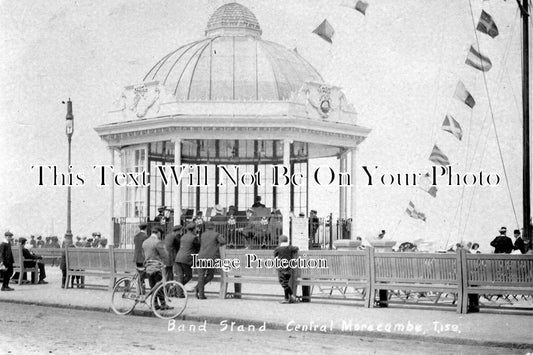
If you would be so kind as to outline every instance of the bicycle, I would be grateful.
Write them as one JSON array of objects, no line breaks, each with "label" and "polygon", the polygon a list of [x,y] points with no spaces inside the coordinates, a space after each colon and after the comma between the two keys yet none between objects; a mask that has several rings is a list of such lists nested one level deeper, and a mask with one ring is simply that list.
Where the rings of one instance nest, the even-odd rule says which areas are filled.
[{"label": "bicycle", "polygon": [[144,290],[144,278],[141,279],[141,274],[145,273],[146,267],[137,267],[135,275],[121,278],[117,281],[113,289],[111,302],[111,306],[114,312],[119,315],[126,315],[132,312],[136,305],[140,302],[147,304],[155,315],[159,318],[167,320],[178,317],[186,308],[188,297],[187,292],[182,284],[176,281],[167,281],[164,269],[164,264],[158,261],[151,261],[152,265],[156,267],[162,274],[163,279],[154,285],[147,294]]}]

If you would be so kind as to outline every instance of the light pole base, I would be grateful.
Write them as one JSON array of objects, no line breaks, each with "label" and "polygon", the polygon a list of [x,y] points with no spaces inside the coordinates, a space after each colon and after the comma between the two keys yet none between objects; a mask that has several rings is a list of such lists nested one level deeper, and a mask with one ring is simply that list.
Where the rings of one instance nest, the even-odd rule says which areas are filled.
[{"label": "light pole base", "polygon": [[63,240],[64,245],[72,245],[73,243],[73,236],[71,232],[69,231],[67,231],[64,236],[64,242]]}]

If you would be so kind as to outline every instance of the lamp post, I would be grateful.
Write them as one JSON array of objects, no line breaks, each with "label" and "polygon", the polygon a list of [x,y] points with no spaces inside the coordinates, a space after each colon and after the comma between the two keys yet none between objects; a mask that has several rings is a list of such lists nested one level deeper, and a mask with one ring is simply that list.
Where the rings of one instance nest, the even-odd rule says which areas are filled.
[{"label": "lamp post", "polygon": [[[70,177],[71,169],[71,141],[74,130],[74,118],[72,112],[72,103],[69,97],[67,104],[66,127],[66,133],[68,141],[68,171]],[[70,245],[72,241],[71,222],[71,188],[70,183],[67,187],[67,229],[65,235],[65,239],[66,245]]]}]

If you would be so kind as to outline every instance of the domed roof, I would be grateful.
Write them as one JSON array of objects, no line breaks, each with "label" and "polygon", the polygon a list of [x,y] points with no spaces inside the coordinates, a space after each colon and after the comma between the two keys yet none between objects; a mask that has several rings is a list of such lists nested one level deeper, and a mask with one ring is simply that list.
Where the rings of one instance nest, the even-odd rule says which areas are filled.
[{"label": "domed roof", "polygon": [[185,45],[166,55],[145,76],[144,81],[157,80],[173,93],[177,100],[251,100],[268,101],[287,100],[292,92],[297,92],[306,81],[323,82],[322,77],[310,64],[297,53],[273,42],[261,40],[261,29],[255,15],[245,7],[236,3],[229,3],[218,8],[211,17],[206,28],[206,38]]},{"label": "domed roof", "polygon": [[232,29],[236,31],[240,30],[240,32],[259,37],[262,33],[260,26],[256,17],[248,8],[237,3],[230,3],[222,6],[217,9],[210,18],[207,25],[205,33],[206,36],[214,36],[220,31],[226,32]]}]

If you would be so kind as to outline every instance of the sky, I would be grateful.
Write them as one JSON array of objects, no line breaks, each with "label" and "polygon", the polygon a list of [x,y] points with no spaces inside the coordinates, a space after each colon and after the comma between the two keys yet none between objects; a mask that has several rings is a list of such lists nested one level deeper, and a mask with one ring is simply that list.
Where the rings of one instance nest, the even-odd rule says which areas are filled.
[{"label": "sky", "polygon": [[[355,178],[358,197],[356,215],[357,234],[368,240],[385,228],[389,238],[399,241],[425,240],[438,250],[458,241],[477,241],[485,252],[501,225],[514,230],[522,222],[522,157],[520,19],[515,1],[370,0],[366,16],[341,4],[347,1],[251,1],[241,2],[257,16],[263,32],[262,38],[295,49],[319,71],[327,83],[341,87],[358,112],[358,123],[373,130],[360,146],[357,159],[360,166],[378,167],[379,172],[396,174],[426,171],[432,165],[428,158],[434,144],[438,145],[450,159],[453,171],[460,173],[484,171],[497,174],[503,179],[498,186],[440,186],[436,199],[413,186],[369,186],[361,168]],[[66,169],[67,147],[65,129],[66,99],[71,98],[74,104],[75,128],[72,153],[75,170],[89,172],[92,165],[106,163],[109,158],[106,146],[93,129],[106,121],[106,117],[125,86],[138,83],[159,59],[180,46],[202,38],[209,16],[226,1],[214,0],[194,1],[53,1],[29,0],[22,2],[0,1],[0,42],[3,54],[0,60],[0,77],[3,87],[0,91],[0,160],[4,165],[0,180],[0,231],[11,230],[17,235],[64,233],[66,229],[66,187],[38,186],[38,176],[32,165],[55,165]],[[88,235],[95,230],[106,233],[108,226],[108,191],[91,184],[72,189],[73,235]],[[338,187],[313,189],[308,206],[319,210],[319,216],[338,212]],[[484,74],[464,64],[468,49],[477,39],[482,53],[491,58],[493,68]],[[491,14],[501,33],[494,39],[473,29],[482,9]],[[452,97],[458,80],[462,80],[477,101],[473,110]],[[452,114],[464,129],[462,142],[440,128],[446,114]],[[335,29],[332,45],[311,33],[325,18]],[[427,216],[426,222],[410,218],[404,211],[410,201]],[[336,158],[310,162],[310,168],[323,164],[338,166]],[[494,126],[498,135],[501,151],[500,157]]]}]

